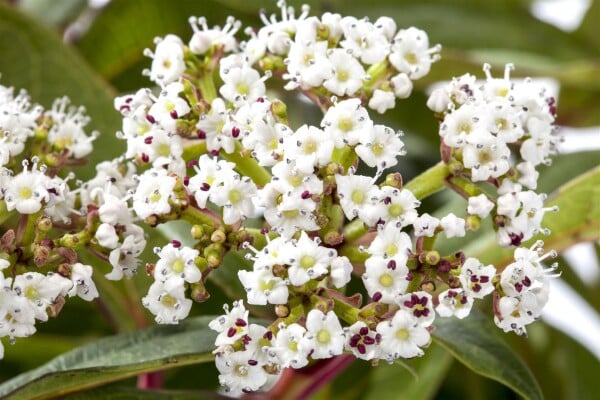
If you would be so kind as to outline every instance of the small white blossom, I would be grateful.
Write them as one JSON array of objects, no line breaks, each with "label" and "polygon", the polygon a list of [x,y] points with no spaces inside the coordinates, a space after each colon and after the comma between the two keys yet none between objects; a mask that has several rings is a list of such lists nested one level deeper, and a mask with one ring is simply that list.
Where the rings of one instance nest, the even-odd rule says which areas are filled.
[{"label": "small white blossom", "polygon": [[458,217],[452,213],[451,213],[444,217],[440,221],[440,225],[444,231],[447,238],[457,237],[461,237],[465,236],[465,229],[466,223],[464,219]]},{"label": "small white blossom", "polygon": [[312,309],[308,314],[306,318],[306,327],[307,331],[303,339],[303,345],[312,349],[311,356],[314,359],[330,358],[343,352],[344,344],[344,333],[337,316],[332,310],[326,314],[316,309]]},{"label": "small white blossom", "polygon": [[467,210],[468,214],[472,215],[476,215],[482,219],[488,216],[491,211],[495,206],[493,202],[484,194],[479,194],[481,195],[469,197],[468,202],[468,206]]}]

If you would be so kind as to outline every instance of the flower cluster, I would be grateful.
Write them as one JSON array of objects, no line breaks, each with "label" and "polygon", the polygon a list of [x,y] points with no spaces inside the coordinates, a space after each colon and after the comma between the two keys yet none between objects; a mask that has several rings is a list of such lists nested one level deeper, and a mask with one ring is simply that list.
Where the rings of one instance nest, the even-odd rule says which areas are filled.
[{"label": "flower cluster", "polygon": [[[440,121],[441,163],[405,184],[397,167],[399,158],[407,153],[401,132],[378,122],[370,110],[383,113],[411,94],[414,81],[425,76],[439,56],[440,45],[430,46],[426,32],[413,27],[401,29],[387,16],[373,21],[329,13],[314,18],[305,6],[299,15],[280,0],[281,17],[260,14],[265,26],[245,29],[246,41],[236,39],[242,23],[230,17],[224,26],[209,28],[204,18],[190,18],[193,35],[187,43],[173,34],[155,40],[155,48],[144,53],[153,60],[145,73],[156,86],[115,98],[114,106],[122,114],[122,129],[116,135],[127,143],[121,158],[98,164],[96,177],[83,183],[67,172],[91,151],[94,136],[83,133],[89,118],[60,98],[49,111],[30,105],[28,97],[0,87],[0,127],[4,132],[0,154],[1,222],[15,222],[16,228],[3,231],[1,246],[0,272],[0,336],[20,337],[34,333],[34,319],[43,320],[59,309],[65,296],[79,295],[88,301],[98,295],[91,277],[93,268],[79,262],[77,251],[85,249],[112,265],[106,279],[130,278],[137,272],[146,241],[141,221],[153,228],[177,219],[189,223],[190,233],[153,250],[158,260],[145,266],[153,281],[142,302],[160,324],[175,324],[187,317],[193,304],[210,298],[204,284],[216,268],[233,268],[247,294],[208,325],[217,332],[215,356],[221,385],[230,396],[271,388],[285,368],[299,368],[346,352],[372,363],[421,356],[430,342],[436,317],[466,319],[477,299],[493,296],[495,322],[502,330],[525,334],[525,326],[537,319],[548,297],[548,280],[556,266],[546,269],[541,263],[555,252],[543,253],[541,241],[529,248],[518,246],[542,232],[545,195],[536,193],[539,164],[548,164],[558,139],[554,134],[555,102],[531,81],[511,82],[508,65],[503,79],[493,78],[487,65],[484,83],[467,74],[434,91],[427,103]],[[514,262],[502,269],[461,252],[441,255],[435,248],[436,237],[459,238],[479,229],[482,218],[491,218],[501,246],[515,246]],[[269,89],[277,83],[308,98],[324,115],[316,125],[290,122],[286,104]],[[464,211],[436,217],[420,210],[421,199],[445,186],[465,197]],[[276,318],[267,326],[250,323],[246,306],[273,306]],[[239,265],[223,265],[226,253],[244,251],[247,259]],[[362,283],[357,294],[346,293],[352,280]],[[33,264],[47,274],[31,271]]]},{"label": "flower cluster", "polygon": [[[57,99],[50,110],[44,110],[41,106],[33,105],[25,90],[15,94],[12,88],[0,87],[0,218],[2,226],[0,244],[0,337],[8,337],[12,343],[17,338],[31,336],[36,330],[36,321],[45,321],[59,313],[67,297],[79,296],[88,302],[99,295],[92,279],[92,267],[79,262],[71,245],[75,236],[64,234],[73,223],[72,219],[85,215],[76,208],[81,189],[72,190],[69,183],[75,179],[75,174],[65,172],[78,163],[92,151],[92,143],[97,134],[86,135],[84,128],[89,121],[83,109],[70,106],[68,98]],[[0,343],[0,358],[4,356],[4,349]],[[57,234],[56,230],[61,230],[64,235]]]},{"label": "flower cluster", "polygon": [[455,163],[464,175],[474,182],[491,182],[496,188],[498,196],[493,202],[482,194],[469,198],[469,213],[483,218],[493,211],[498,243],[503,246],[516,246],[543,231],[541,224],[544,213],[552,209],[543,206],[546,194],[535,193],[539,174],[536,169],[541,164],[550,165],[550,156],[556,153],[556,145],[561,138],[555,134],[553,123],[556,115],[555,100],[529,79],[519,82],[511,81],[509,75],[514,66],[506,65],[504,78],[493,78],[490,72],[490,66],[486,64],[484,68],[487,78],[483,84],[478,83],[473,75],[467,74],[455,79],[445,87],[435,90],[428,101],[428,106],[440,115],[441,121],[439,133],[443,143],[446,161]]}]

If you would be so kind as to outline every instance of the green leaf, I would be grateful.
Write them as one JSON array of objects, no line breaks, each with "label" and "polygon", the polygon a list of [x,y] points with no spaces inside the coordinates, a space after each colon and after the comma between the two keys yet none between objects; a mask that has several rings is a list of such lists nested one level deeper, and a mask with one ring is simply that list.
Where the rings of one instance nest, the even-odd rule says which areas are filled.
[{"label": "green leaf", "polygon": [[591,4],[579,28],[575,33],[578,36],[589,43],[590,47],[595,49],[595,55],[600,56],[600,37],[598,34],[598,21],[600,21],[600,0],[591,0]]},{"label": "green leaf", "polygon": [[381,363],[372,369],[369,387],[364,398],[368,400],[421,399],[429,399],[435,395],[445,376],[452,362],[452,356],[442,347],[434,343],[426,351],[423,357],[407,360],[406,364],[415,370],[414,376],[404,369],[394,364]]},{"label": "green leaf", "polygon": [[147,390],[125,387],[115,387],[113,388],[104,388],[92,391],[88,391],[67,396],[64,400],[155,400],[187,400],[210,399],[229,399],[214,392],[202,391],[172,390]]},{"label": "green leaf", "polygon": [[67,394],[87,388],[115,381],[143,373],[187,365],[207,362],[213,359],[212,353],[216,334],[206,326],[215,317],[205,316],[187,320],[179,325],[169,326],[158,326],[125,334],[109,337],[79,348],[56,358],[41,367],[20,375],[0,385],[0,396],[9,399],[46,399]]},{"label": "green leaf", "polygon": [[102,134],[94,143],[96,150],[89,157],[89,164],[84,168],[78,169],[78,178],[85,179],[95,175],[95,165],[102,161],[111,159],[124,153],[124,142],[117,139],[114,134],[121,127],[121,118],[113,107],[113,92],[72,49],[63,44],[57,34],[36,20],[5,6],[0,3],[0,71],[1,75],[0,84],[7,86],[13,86],[18,90],[22,88],[27,89],[33,101],[49,108],[56,97],[69,96],[74,105],[84,105],[92,119],[88,130],[98,129]]},{"label": "green leaf", "polygon": [[490,319],[480,313],[473,311],[468,318],[460,320],[452,318],[437,318],[436,323],[436,329],[433,334],[434,341],[449,351],[459,361],[478,374],[495,380],[507,386],[526,399],[531,400],[539,400],[544,399],[540,387],[529,369],[511,348],[501,339],[502,331],[495,327]]},{"label": "green leaf", "polygon": [[[596,241],[600,239],[600,167],[596,167],[563,185],[553,194],[550,200],[546,203],[546,207],[558,206],[560,211],[556,213],[550,212],[546,213],[542,225],[550,229],[552,233],[548,236],[538,236],[523,245],[527,246],[539,239],[544,240],[546,249],[553,249],[560,252],[574,244],[587,241]],[[513,250],[498,247],[492,234],[468,245],[465,249],[466,254],[473,254],[484,263],[494,263],[497,267],[506,265],[512,261]]]}]

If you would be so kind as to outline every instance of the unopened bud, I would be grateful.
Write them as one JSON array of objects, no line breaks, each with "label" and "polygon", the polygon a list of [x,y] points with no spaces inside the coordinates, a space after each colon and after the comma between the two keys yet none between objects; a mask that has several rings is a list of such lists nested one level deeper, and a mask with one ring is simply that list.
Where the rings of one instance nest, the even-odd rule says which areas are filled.
[{"label": "unopened bud", "polygon": [[210,238],[213,243],[217,243],[221,244],[225,242],[226,240],[226,233],[219,229],[217,230],[216,230],[211,234],[211,238]]},{"label": "unopened bud", "polygon": [[436,288],[436,286],[433,282],[429,281],[425,282],[423,282],[420,287],[422,288],[420,289],[426,292],[431,293],[435,292]]},{"label": "unopened bud", "polygon": [[470,215],[465,219],[466,223],[466,229],[470,231],[476,231],[480,228],[481,220],[477,215]]},{"label": "unopened bud", "polygon": [[336,246],[342,243],[344,239],[343,235],[336,230],[330,230],[323,235],[323,242],[329,246]]},{"label": "unopened bud", "polygon": [[205,232],[202,226],[200,225],[193,225],[191,229],[191,235],[194,239],[198,240],[201,239]]},{"label": "unopened bud", "polygon": [[210,295],[202,282],[199,282],[194,284],[190,287],[192,288],[191,293],[191,297],[194,301],[199,302],[199,303],[204,302],[210,298]]},{"label": "unopened bud", "polygon": [[390,186],[394,187],[398,189],[402,189],[403,183],[402,175],[400,173],[396,172],[397,173],[391,173],[387,175],[384,184],[386,186]]},{"label": "unopened bud", "polygon": [[283,304],[278,304],[280,305],[276,305],[275,310],[277,317],[281,318],[285,318],[289,315],[290,311],[290,310],[288,306]]},{"label": "unopened bud", "polygon": [[433,250],[426,253],[425,260],[426,263],[433,266],[437,265],[440,261],[440,256],[439,252]]},{"label": "unopened bud", "polygon": [[194,260],[194,262],[196,266],[202,272],[204,272],[208,267],[208,263],[205,257],[196,257]]},{"label": "unopened bud", "polygon": [[271,105],[271,109],[274,115],[281,119],[287,119],[287,107],[285,103],[280,100],[277,99],[272,101]]},{"label": "unopened bud", "polygon": [[66,278],[70,278],[72,268],[70,264],[64,263],[62,263],[58,265],[57,269],[57,273]]},{"label": "unopened bud", "polygon": [[53,226],[52,221],[49,217],[44,215],[40,217],[37,223],[37,227],[40,232],[47,232],[51,230]]}]

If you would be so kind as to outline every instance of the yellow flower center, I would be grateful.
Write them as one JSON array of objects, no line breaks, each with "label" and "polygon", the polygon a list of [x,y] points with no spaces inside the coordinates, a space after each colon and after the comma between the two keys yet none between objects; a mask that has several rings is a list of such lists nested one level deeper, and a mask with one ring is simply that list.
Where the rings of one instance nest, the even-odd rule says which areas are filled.
[{"label": "yellow flower center", "polygon": [[331,335],[328,330],[322,329],[318,332],[317,337],[317,341],[322,344],[327,344],[331,339]]},{"label": "yellow flower center", "polygon": [[383,273],[379,278],[379,283],[384,287],[389,287],[393,285],[394,281],[392,276],[388,273]]},{"label": "yellow flower center", "polygon": [[410,335],[409,331],[406,329],[402,328],[402,329],[397,330],[396,334],[396,338],[400,340],[405,341],[409,339]]},{"label": "yellow flower center", "polygon": [[398,204],[392,204],[388,209],[389,214],[393,217],[397,217],[403,214],[404,213],[404,209],[402,205]]},{"label": "yellow flower center", "polygon": [[364,201],[364,194],[361,190],[357,189],[356,189],[352,192],[351,197],[352,201],[357,204],[362,204]]},{"label": "yellow flower center", "polygon": [[173,262],[172,267],[172,271],[178,274],[182,272],[183,272],[185,264],[183,260],[179,258]]}]

